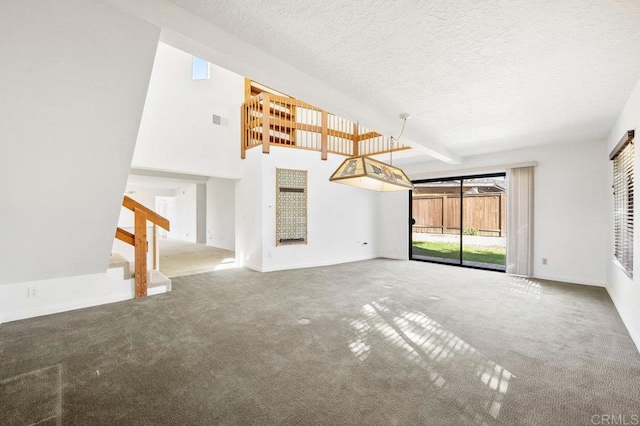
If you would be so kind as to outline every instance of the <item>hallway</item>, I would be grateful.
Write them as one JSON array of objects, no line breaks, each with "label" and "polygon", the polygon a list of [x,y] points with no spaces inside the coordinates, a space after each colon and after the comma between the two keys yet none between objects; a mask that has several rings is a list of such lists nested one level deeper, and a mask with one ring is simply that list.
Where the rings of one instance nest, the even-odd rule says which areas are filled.
[{"label": "hallway", "polygon": [[160,247],[160,271],[169,278],[192,275],[200,273],[207,272],[235,267],[235,253],[231,251],[205,245],[206,244],[198,244],[175,240],[168,239],[159,241]]}]

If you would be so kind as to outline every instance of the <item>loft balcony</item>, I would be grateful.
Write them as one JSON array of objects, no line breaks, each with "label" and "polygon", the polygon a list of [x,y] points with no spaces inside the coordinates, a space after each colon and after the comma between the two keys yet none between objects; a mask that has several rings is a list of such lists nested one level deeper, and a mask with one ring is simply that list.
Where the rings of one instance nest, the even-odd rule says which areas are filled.
[{"label": "loft balcony", "polygon": [[326,161],[328,153],[352,157],[364,155],[368,156],[409,149],[410,147],[399,143],[390,137],[360,126],[356,123],[299,100],[273,92],[259,91],[252,84],[250,94],[241,108],[242,135],[241,140],[241,158],[245,158],[246,150],[261,146],[263,153],[269,153],[270,145],[317,151],[321,153],[321,159]]}]

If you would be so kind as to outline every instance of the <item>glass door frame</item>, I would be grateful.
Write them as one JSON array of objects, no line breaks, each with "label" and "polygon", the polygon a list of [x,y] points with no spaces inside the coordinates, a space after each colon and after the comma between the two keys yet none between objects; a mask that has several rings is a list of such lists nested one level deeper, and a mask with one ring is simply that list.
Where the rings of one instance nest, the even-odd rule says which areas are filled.
[{"label": "glass door frame", "polygon": [[506,172],[495,172],[497,173],[476,174],[472,175],[450,176],[439,178],[421,179],[411,181],[414,184],[449,181],[455,181],[459,180],[460,184],[460,242],[459,263],[455,263],[433,260],[421,259],[413,257],[413,191],[409,190],[409,237],[408,242],[409,256],[409,260],[455,266],[466,268],[505,273],[505,271],[501,270],[465,264],[463,260],[463,251],[464,247],[463,240],[463,223],[464,218],[463,197],[463,193],[464,181],[470,179],[500,177],[506,178]]}]

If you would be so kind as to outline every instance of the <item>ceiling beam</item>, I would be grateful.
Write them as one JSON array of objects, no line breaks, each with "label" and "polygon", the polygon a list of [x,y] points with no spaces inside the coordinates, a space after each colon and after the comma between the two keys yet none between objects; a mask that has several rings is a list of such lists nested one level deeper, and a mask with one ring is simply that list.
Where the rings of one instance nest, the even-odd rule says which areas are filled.
[{"label": "ceiling beam", "polygon": [[195,182],[206,183],[210,177],[200,175],[181,173],[172,172],[154,169],[138,168],[131,168],[129,174],[135,176],[140,176],[162,178],[170,179],[183,180],[191,182]]}]

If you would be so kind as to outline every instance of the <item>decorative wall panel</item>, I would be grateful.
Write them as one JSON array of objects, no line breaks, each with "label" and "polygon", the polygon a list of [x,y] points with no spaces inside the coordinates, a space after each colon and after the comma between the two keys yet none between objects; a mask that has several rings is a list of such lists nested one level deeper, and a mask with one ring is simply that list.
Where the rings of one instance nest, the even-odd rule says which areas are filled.
[{"label": "decorative wall panel", "polygon": [[276,245],[307,244],[307,170],[282,169],[276,168]]}]

